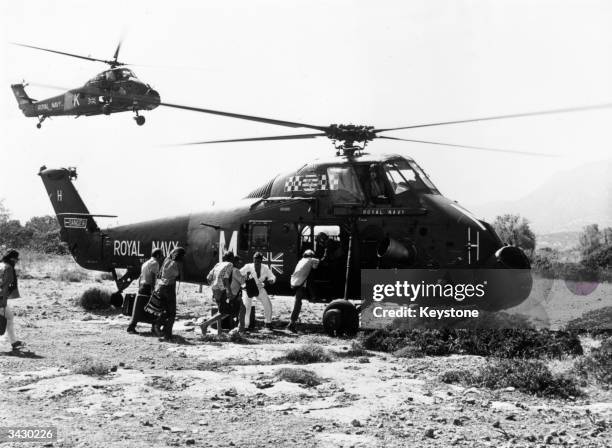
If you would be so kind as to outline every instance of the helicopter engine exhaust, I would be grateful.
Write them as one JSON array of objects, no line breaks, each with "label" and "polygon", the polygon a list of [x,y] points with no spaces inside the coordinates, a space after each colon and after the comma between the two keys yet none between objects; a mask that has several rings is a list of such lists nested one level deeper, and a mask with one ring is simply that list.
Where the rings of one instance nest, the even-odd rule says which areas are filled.
[{"label": "helicopter engine exhaust", "polygon": [[416,260],[417,250],[412,244],[408,247],[393,238],[385,237],[379,244],[377,248],[377,255],[380,261],[382,261],[386,264],[400,265],[405,266],[413,264]]}]

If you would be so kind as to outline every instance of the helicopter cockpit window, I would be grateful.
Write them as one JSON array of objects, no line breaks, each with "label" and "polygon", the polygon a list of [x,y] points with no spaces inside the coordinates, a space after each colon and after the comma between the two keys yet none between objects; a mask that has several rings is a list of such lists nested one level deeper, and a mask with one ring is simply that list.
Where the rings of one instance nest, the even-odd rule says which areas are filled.
[{"label": "helicopter cockpit window", "polygon": [[329,188],[335,195],[337,200],[343,202],[352,203],[356,202],[360,204],[363,200],[363,194],[356,175],[351,167],[327,167],[327,176]]},{"label": "helicopter cockpit window", "polygon": [[112,82],[116,80],[116,76],[114,72],[115,71],[110,70],[105,72],[105,80],[111,82]]},{"label": "helicopter cockpit window", "polygon": [[134,74],[131,70],[123,68],[124,69],[118,69],[114,70],[115,75],[118,81],[119,80],[123,80],[131,78],[129,77],[135,78]]},{"label": "helicopter cockpit window", "polygon": [[431,181],[425,172],[424,172],[420,166],[419,166],[414,162],[410,162],[409,164],[418,175],[425,185],[430,189],[432,193],[436,194],[440,194],[437,188],[436,187]]},{"label": "helicopter cockpit window", "polygon": [[406,160],[400,159],[399,160],[389,161],[384,164],[386,174],[395,194],[398,195],[408,191],[433,193],[438,192],[422,171],[416,172]]}]

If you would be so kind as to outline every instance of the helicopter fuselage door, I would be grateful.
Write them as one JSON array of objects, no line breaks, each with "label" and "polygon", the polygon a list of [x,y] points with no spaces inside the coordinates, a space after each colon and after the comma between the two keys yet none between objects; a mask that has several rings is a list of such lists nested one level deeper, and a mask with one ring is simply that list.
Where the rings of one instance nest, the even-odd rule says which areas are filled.
[{"label": "helicopter fuselage door", "polygon": [[[293,293],[288,286],[290,277],[297,263],[298,257],[298,248],[299,238],[297,224],[289,222],[261,221],[249,221],[249,256],[251,257],[256,252],[261,252],[263,256],[263,263],[269,267],[277,278],[277,285],[270,287],[269,293],[280,294],[291,294]],[[280,289],[278,284],[288,285]],[[250,259],[245,262],[252,262]]]}]

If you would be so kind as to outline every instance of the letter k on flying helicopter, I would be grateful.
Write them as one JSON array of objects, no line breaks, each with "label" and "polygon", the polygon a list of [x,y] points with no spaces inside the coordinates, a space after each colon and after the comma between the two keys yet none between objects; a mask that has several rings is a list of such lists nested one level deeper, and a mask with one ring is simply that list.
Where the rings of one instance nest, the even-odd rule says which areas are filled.
[{"label": "letter k on flying helicopter", "polygon": [[[365,269],[462,269],[467,270],[496,269],[515,272],[507,280],[502,291],[482,304],[482,309],[501,310],[515,306],[528,298],[532,284],[529,260],[520,248],[504,244],[491,226],[440,193],[423,169],[412,158],[394,154],[369,154],[364,151],[367,144],[376,138],[517,154],[547,156],[541,154],[410,139],[381,135],[388,131],[587,110],[607,107],[611,104],[421,124],[390,128],[336,124],[321,126],[164,103],[169,107],[290,127],[313,129],[314,133],[195,142],[186,145],[239,142],[306,139],[326,137],[332,140],[337,151],[335,156],[315,160],[272,178],[244,197],[229,206],[101,230],[74,187],[75,169],[41,169],[39,173],[59,220],[62,241],[67,242],[73,257],[84,268],[113,273],[118,290],[113,299],[121,304],[121,293],[139,275],[140,265],[159,246],[166,252],[179,245],[186,248],[183,281],[199,284],[225,251],[231,250],[248,261],[256,251],[264,253],[265,261],[276,273],[277,281],[268,292],[275,294],[292,294],[289,278],[305,249],[313,249],[318,257],[333,246],[333,257],[314,271],[308,282],[312,302],[328,303],[323,315],[323,327],[331,335],[354,334],[359,327],[359,312],[351,300],[361,300],[360,270]],[[330,238],[325,244],[314,236],[326,232]],[[116,269],[126,269],[126,274],[119,278]]]}]

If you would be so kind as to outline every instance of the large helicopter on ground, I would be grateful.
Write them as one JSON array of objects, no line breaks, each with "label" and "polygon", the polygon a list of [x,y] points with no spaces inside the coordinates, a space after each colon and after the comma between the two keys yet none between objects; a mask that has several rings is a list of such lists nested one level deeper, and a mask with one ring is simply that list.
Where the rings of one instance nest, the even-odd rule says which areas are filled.
[{"label": "large helicopter on ground", "polygon": [[98,74],[86,82],[83,86],[68,90],[63,94],[38,101],[29,97],[25,90],[26,84],[22,83],[10,85],[18,102],[20,109],[26,117],[38,117],[37,127],[40,129],[43,121],[52,116],[74,116],[109,115],[115,113],[129,111],[133,112],[136,123],[140,126],[145,123],[145,117],[138,113],[144,110],[152,110],[160,104],[160,94],[149,85],[138,79],[132,70],[128,68],[127,64],[118,60],[121,47],[120,41],[111,60],[106,60],[23,44],[14,44],[20,46],[54,53],[90,61],[101,62],[109,65],[109,69]]},{"label": "large helicopter on ground", "polygon": [[[490,151],[500,151],[529,155],[547,155],[541,154],[410,139],[381,135],[387,131],[584,110],[610,106],[603,105],[421,124],[391,128],[351,125],[319,126],[185,106],[171,105],[178,108],[295,128],[301,127],[313,129],[315,133],[195,142],[190,144],[307,139],[325,136],[334,141],[336,156],[316,160],[274,177],[232,205],[101,230],[75,188],[76,170],[72,168],[50,169],[42,167],[39,172],[60,224],[62,240],[66,242],[75,260],[84,268],[113,273],[118,291],[114,299],[121,301],[120,295],[139,274],[142,262],[149,257],[153,249],[160,248],[166,253],[178,246],[186,248],[183,281],[202,284],[208,272],[226,251],[230,250],[249,260],[256,251],[264,253],[264,260],[276,274],[278,281],[270,289],[271,294],[291,294],[289,278],[304,249],[317,249],[316,235],[322,230],[336,240],[344,255],[336,266],[316,270],[311,301],[329,303],[324,312],[323,323],[328,332],[352,334],[359,326],[357,309],[349,300],[360,300],[360,270],[381,268],[434,269],[509,269],[522,271],[521,282],[512,282],[504,292],[491,298],[485,306],[490,310],[503,310],[519,304],[529,295],[531,281],[529,260],[519,248],[504,244],[489,224],[479,219],[459,204],[443,196],[423,169],[411,158],[396,154],[378,155],[365,153],[366,145],[377,138]],[[374,198],[368,193],[367,184],[373,171],[383,183],[383,192]],[[117,269],[126,269],[125,275],[119,277]]]}]

